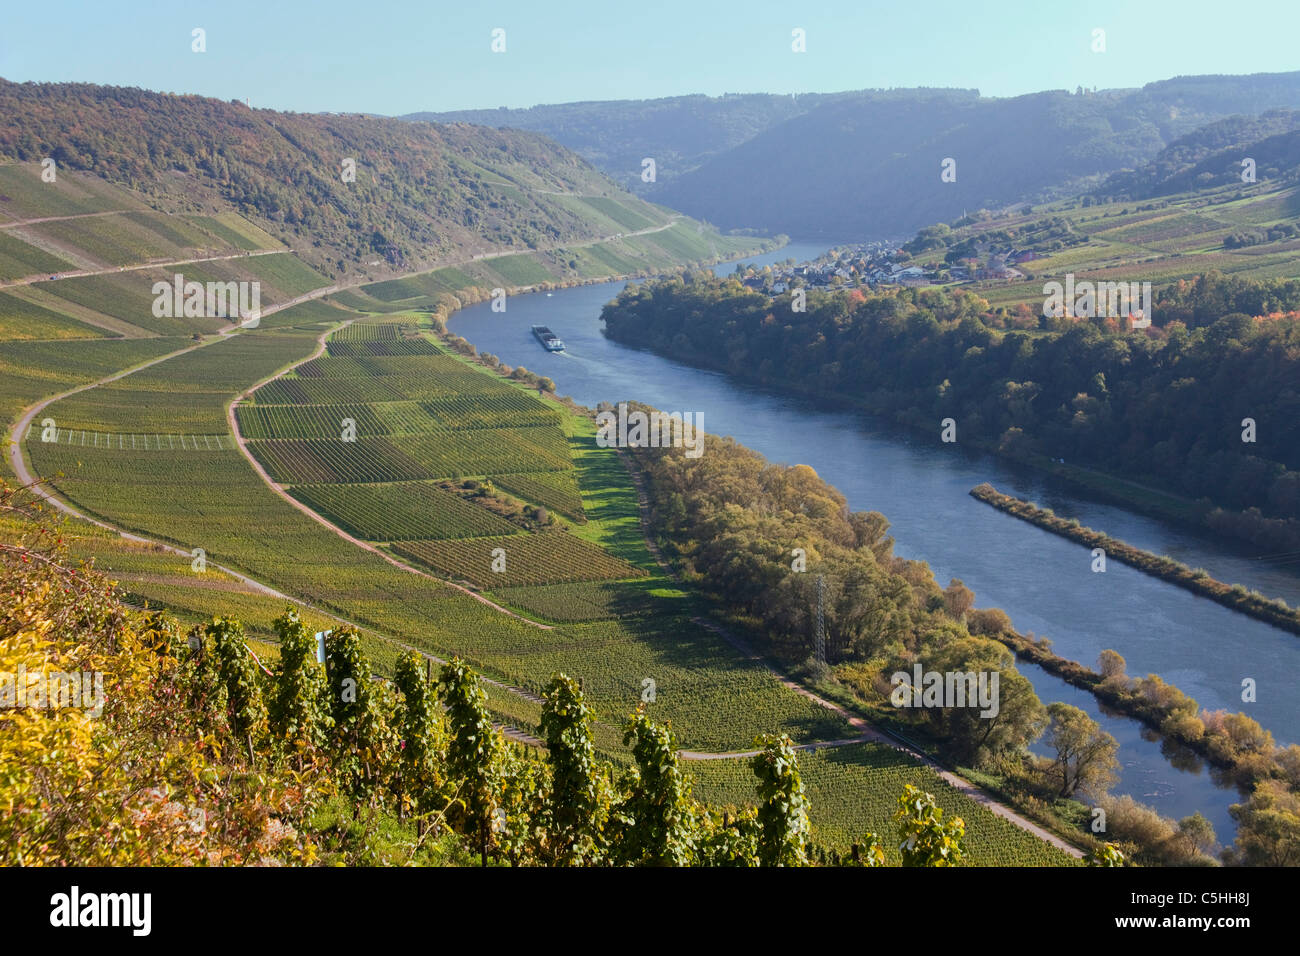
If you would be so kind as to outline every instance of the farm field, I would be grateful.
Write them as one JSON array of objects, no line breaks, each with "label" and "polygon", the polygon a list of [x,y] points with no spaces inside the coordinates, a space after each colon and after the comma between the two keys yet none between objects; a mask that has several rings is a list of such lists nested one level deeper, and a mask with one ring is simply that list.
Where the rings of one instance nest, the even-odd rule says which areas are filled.
[{"label": "farm field", "polygon": [[[638,701],[644,676],[675,690],[661,698],[685,746],[701,749],[736,749],[747,746],[755,733],[782,729],[801,739],[842,735],[843,727],[834,716],[781,687],[764,668],[740,660],[731,648],[687,621],[612,622],[546,631],[506,616],[440,583],[397,570],[304,517],[264,486],[237,452],[201,452],[172,457],[156,452],[120,452],[36,443],[27,444],[32,461],[42,475],[66,474],[50,480],[72,503],[99,517],[189,550],[202,547],[210,564],[228,565],[382,634],[445,657],[458,654],[485,673],[537,691],[560,668],[589,680],[595,706],[604,719],[619,723]],[[374,637],[366,643],[381,670],[395,658],[396,647]],[[182,555],[170,555],[176,574],[186,575],[190,562]],[[736,717],[720,722],[717,715],[735,709]]]},{"label": "farm field", "polygon": [[[121,369],[130,367],[184,347],[184,340],[161,338],[128,340],[89,339],[76,341],[24,341],[0,343],[0,413],[8,424],[18,418],[22,410],[43,397],[89,383]],[[6,475],[10,473],[7,456],[2,467]]]},{"label": "farm field", "polygon": [[59,171],[57,190],[41,179],[42,167],[38,162],[0,164],[0,222],[59,216],[85,215],[116,210],[145,209],[144,204],[128,190],[112,185],[97,177],[69,171]]},{"label": "farm field", "polygon": [[555,196],[555,201],[588,217],[594,208],[612,235],[668,224],[666,228],[641,235],[626,235],[597,242],[583,242],[532,253],[486,257],[476,261],[403,278],[370,283],[349,294],[352,306],[379,311],[433,308],[474,288],[482,299],[492,288],[533,288],[547,284],[641,274],[677,267],[683,264],[729,257],[756,249],[756,240],[701,231],[688,224],[674,221],[665,211],[660,222],[650,222],[643,214],[652,207],[637,204],[635,210],[622,200],[603,197]]},{"label": "farm field", "polygon": [[[51,405],[45,412],[62,428],[124,433],[228,435],[224,409],[244,375],[269,376],[312,348],[315,338],[311,333],[292,330],[266,330],[255,338],[242,334],[209,345],[106,385],[82,392]],[[218,348],[224,361],[220,364],[209,361],[204,352]],[[172,340],[174,349],[190,343]]]},{"label": "farm field", "polygon": [[[231,323],[225,318],[155,316],[153,287],[156,282],[173,283],[175,274],[181,274],[186,282],[259,282],[259,300],[265,309],[328,284],[324,278],[289,253],[245,255],[230,259],[143,268],[126,268],[106,274],[39,280],[20,287],[25,297],[34,295],[44,313],[32,315],[33,306],[11,292],[6,294],[5,308],[0,309],[0,338],[35,338],[24,330],[24,316],[36,318],[52,326],[61,319],[64,325],[91,314],[120,334],[177,336],[213,332]],[[137,263],[139,250],[112,237],[104,241],[117,251],[123,264]],[[46,225],[80,229],[83,222],[106,223],[115,217],[95,217],[87,219],[63,220]],[[311,313],[303,312],[293,315],[268,317],[268,327],[293,324]],[[13,240],[6,232],[0,232],[0,274],[4,271],[6,242]],[[88,326],[81,335],[103,335],[103,330]],[[342,319],[346,315],[331,309],[331,318]],[[53,274],[61,270],[52,268],[39,270]]]},{"label": "farm field", "polygon": [[662,578],[649,577],[636,580],[575,582],[563,584],[497,588],[492,593],[498,599],[547,621],[576,623],[653,614],[681,615],[692,603],[687,592],[666,585]]},{"label": "farm field", "polygon": [[10,293],[0,292],[0,341],[12,341],[101,338],[111,336],[108,331],[76,320]]},{"label": "farm field", "polygon": [[65,259],[56,256],[38,247],[25,242],[13,235],[12,231],[0,232],[0,281],[16,279],[43,273],[55,273],[70,268],[71,264]]},{"label": "farm field", "polygon": [[1013,228],[1041,217],[1059,217],[1070,222],[1076,232],[1086,237],[1086,242],[1023,263],[1017,267],[1029,277],[1024,281],[964,284],[996,307],[1025,303],[1037,311],[1043,305],[1042,283],[1073,273],[1077,280],[1097,279],[1150,281],[1156,287],[1214,270],[1253,279],[1300,277],[1293,241],[1283,239],[1235,249],[1224,248],[1224,237],[1239,230],[1288,223],[1300,226],[1300,188],[1261,182],[1252,186],[1234,185],[1192,194],[1180,194],[1146,202],[1125,201],[1082,205],[1075,201],[1038,206],[1031,215],[990,221],[982,226],[995,229]]},{"label": "farm field", "polygon": [[549,508],[579,522],[586,522],[582,497],[575,475],[571,471],[539,472],[529,474],[510,474],[493,476],[496,485],[526,500]]},{"label": "farm field", "polygon": [[[591,679],[601,715],[613,723],[601,733],[610,747],[617,746],[617,726],[639,699],[642,678],[657,672],[676,692],[666,699],[685,746],[726,749],[742,748],[760,730],[783,729],[802,738],[841,730],[833,716],[790,693],[762,669],[752,669],[707,632],[677,618],[666,624],[615,622],[546,631],[499,612],[437,582],[396,569],[301,515],[264,485],[237,451],[164,452],[95,449],[29,441],[25,447],[34,467],[77,507],[121,526],[189,550],[203,548],[209,563],[236,568],[299,598],[339,614],[373,631],[366,644],[381,670],[395,659],[396,647],[374,635],[385,635],[445,657],[458,653],[483,672],[534,689],[541,689],[557,667]],[[264,375],[251,361],[259,342],[285,333],[244,332],[140,373],[160,376],[156,381],[221,383],[232,395]],[[181,603],[166,590],[189,578],[189,559],[180,555],[162,555],[159,560],[174,570],[156,583],[155,597]],[[716,721],[720,706],[743,695],[748,716],[739,723]],[[285,336],[302,358],[315,346],[311,335]],[[465,374],[491,380],[490,376],[458,363]],[[215,434],[222,418],[208,423]]]}]

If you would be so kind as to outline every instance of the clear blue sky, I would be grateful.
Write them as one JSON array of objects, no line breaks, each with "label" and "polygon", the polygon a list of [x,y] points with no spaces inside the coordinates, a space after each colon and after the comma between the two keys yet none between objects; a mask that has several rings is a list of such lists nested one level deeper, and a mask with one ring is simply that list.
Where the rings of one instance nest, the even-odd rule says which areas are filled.
[{"label": "clear blue sky", "polygon": [[[1300,69],[1300,0],[1087,0],[961,0],[810,2],[675,0],[400,2],[396,0],[269,0],[201,3],[173,0],[12,1],[0,21],[0,76],[16,81],[82,81],[249,100],[253,106],[300,111],[408,112],[725,92],[819,92],[872,87],[959,86],[998,96],[1079,86],[1130,87],[1180,74],[1276,72]],[[191,29],[206,29],[207,53],[191,53]],[[806,30],[807,53],[791,52],[791,29]],[[491,53],[491,30],[506,29],[506,53]],[[1093,28],[1106,30],[1106,53],[1091,52]]]}]

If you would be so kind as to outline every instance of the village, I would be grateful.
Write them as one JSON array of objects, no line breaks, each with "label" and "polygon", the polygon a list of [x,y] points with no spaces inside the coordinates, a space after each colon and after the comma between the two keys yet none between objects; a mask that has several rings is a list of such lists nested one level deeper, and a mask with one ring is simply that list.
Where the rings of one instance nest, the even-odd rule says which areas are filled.
[{"label": "village", "polygon": [[1025,278],[1025,274],[1013,266],[1037,258],[1036,252],[1015,248],[984,252],[980,258],[966,258],[945,266],[911,261],[898,242],[889,239],[863,243],[838,246],[814,260],[797,264],[790,260],[759,269],[747,268],[738,276],[745,287],[773,295],[779,295],[793,288],[839,288],[892,286],[913,287],[994,281],[1016,281]]}]

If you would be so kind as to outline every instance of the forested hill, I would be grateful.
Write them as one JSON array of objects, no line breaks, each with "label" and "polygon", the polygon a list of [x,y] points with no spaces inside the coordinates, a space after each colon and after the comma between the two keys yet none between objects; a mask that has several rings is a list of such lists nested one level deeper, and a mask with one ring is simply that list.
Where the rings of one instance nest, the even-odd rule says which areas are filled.
[{"label": "forested hill", "polygon": [[[1230,112],[1250,115],[1271,108],[1300,107],[1300,73],[1261,77],[1192,78],[1132,90],[1071,93],[1056,91],[1005,99],[957,100],[947,95],[912,101],[883,98],[837,100],[774,127],[666,185],[654,195],[658,201],[728,228],[778,229],[793,236],[843,238],[910,232],[931,222],[950,220],[982,207],[994,209],[1022,200],[1036,201],[1081,191],[1093,178],[1146,163],[1171,141]],[[956,181],[941,181],[941,163],[946,157],[956,160]]]},{"label": "forested hill", "polygon": [[[601,313],[609,337],[768,384],[808,389],[932,430],[936,442],[943,418],[956,421],[957,438],[1023,458],[1061,458],[1234,509],[1259,508],[1253,515],[1215,520],[1249,523],[1229,530],[1260,541],[1290,537],[1300,528],[1300,317],[1300,282],[1253,282],[1213,276],[1164,290],[1157,299],[1154,325],[1144,333],[1105,329],[1081,320],[1057,331],[1001,332],[987,326],[988,302],[976,295],[930,288],[868,295],[859,290],[808,293],[806,313],[794,313],[789,293],[773,298],[745,289],[738,280],[701,273],[627,288]],[[1290,314],[1259,319],[1241,312],[1265,302]],[[1190,328],[1190,318],[1206,310],[1218,317],[1202,327]],[[1242,442],[1244,417],[1255,420],[1255,442]]]},{"label": "forested hill", "polygon": [[415,113],[400,117],[405,120],[445,123],[464,122],[479,125],[542,132],[596,165],[617,182],[629,188],[641,188],[642,159],[655,158],[657,182],[667,182],[699,166],[702,162],[744,142],[763,131],[825,103],[862,93],[789,95],[765,94],[731,94],[715,97],[695,95],[631,101],[592,101],[536,106],[525,109],[491,109]]},{"label": "forested hill", "polygon": [[[363,263],[375,277],[413,271],[434,261],[515,247],[525,250],[571,240],[594,239],[608,233],[608,219],[573,193],[607,204],[611,198],[643,221],[664,222],[665,214],[623,192],[580,157],[537,134],[459,125],[434,126],[358,115],[300,114],[248,108],[244,103],[85,84],[16,84],[0,79],[0,162],[54,160],[60,169],[82,170],[141,192],[164,212],[217,212],[232,208],[289,245],[304,259],[331,275],[351,264]],[[344,160],[355,160],[355,181],[344,182]]]},{"label": "forested hill", "polygon": [[[1300,73],[1179,77],[1128,90],[1052,91],[1006,99],[982,98],[976,90],[946,89],[865,90],[816,96],[738,95],[560,104],[521,109],[412,114],[408,119],[472,122],[539,131],[578,153],[637,194],[725,227],[837,239],[906,234],[932,222],[953,220],[967,211],[1084,192],[1113,172],[1140,168],[1180,137],[1225,117],[1300,108]],[[957,161],[956,182],[940,181],[940,162],[949,156]],[[642,159],[656,159],[656,180],[641,182]]]},{"label": "forested hill", "polygon": [[1113,174],[1093,193],[1097,196],[1122,200],[1153,198],[1187,191],[1242,183],[1243,160],[1248,158],[1254,162],[1254,181],[1293,179],[1300,168],[1300,110],[1273,110],[1258,116],[1236,116],[1217,121],[1175,140],[1150,162],[1136,169]]}]

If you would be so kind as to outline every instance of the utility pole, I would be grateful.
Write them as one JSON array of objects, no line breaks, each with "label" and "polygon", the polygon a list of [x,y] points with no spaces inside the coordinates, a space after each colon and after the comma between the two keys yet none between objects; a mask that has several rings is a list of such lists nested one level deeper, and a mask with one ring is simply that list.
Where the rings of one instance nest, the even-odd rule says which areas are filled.
[{"label": "utility pole", "polygon": [[824,576],[819,574],[817,580],[817,613],[815,643],[815,659],[821,665],[826,665],[826,650],[824,616],[824,593],[825,587]]}]

